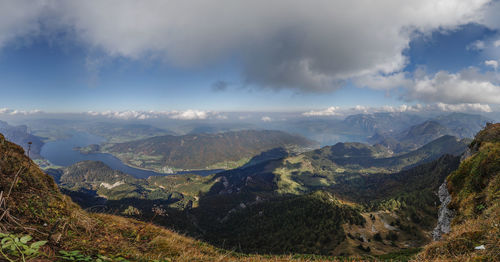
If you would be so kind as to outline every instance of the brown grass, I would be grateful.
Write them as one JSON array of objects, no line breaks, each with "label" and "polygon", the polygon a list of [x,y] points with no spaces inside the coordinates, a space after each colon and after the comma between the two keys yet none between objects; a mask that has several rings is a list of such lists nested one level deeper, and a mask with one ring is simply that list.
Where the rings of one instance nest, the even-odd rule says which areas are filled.
[{"label": "brown grass", "polygon": [[[500,261],[500,174],[499,170],[500,164],[499,152],[500,146],[500,124],[491,124],[478,134],[471,145],[474,155],[462,162],[459,169],[447,178],[453,199],[451,206],[458,214],[452,222],[451,232],[443,240],[427,245],[422,253],[416,259],[426,261],[434,260],[451,261]],[[475,250],[479,245],[484,245],[485,250]]]},{"label": "brown grass", "polygon": [[[443,261],[500,261],[500,216],[496,215],[486,219],[482,218],[469,220],[465,223],[452,227],[452,231],[444,240],[435,242],[426,246],[423,252],[417,256],[417,260],[430,261],[442,260]],[[485,245],[485,250],[475,250],[474,248],[481,245]]]}]

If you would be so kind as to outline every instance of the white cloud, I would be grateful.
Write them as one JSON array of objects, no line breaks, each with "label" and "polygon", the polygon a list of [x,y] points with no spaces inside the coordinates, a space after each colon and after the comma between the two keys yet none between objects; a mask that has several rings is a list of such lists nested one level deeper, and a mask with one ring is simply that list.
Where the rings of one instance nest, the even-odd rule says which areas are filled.
[{"label": "white cloud", "polygon": [[372,113],[387,112],[392,113],[415,112],[420,112],[429,107],[430,106],[424,106],[420,104],[413,105],[409,105],[403,104],[404,105],[395,106],[387,105],[376,107],[365,106],[357,105],[354,107],[349,108],[341,110],[345,115],[356,113]]},{"label": "white cloud", "polygon": [[493,43],[494,47],[500,47],[500,40],[497,40]]},{"label": "white cloud", "polygon": [[496,70],[498,67],[498,61],[494,60],[488,60],[484,62],[485,64],[485,65],[493,67]]},{"label": "white cloud", "polygon": [[308,116],[331,116],[340,115],[339,111],[340,107],[337,107],[333,106],[323,110],[315,111],[314,110],[307,112],[305,112],[301,115]]},{"label": "white cloud", "polygon": [[390,106],[374,107],[368,110],[370,112],[389,112],[393,113],[402,112],[415,112],[413,113],[422,112],[433,112],[437,111],[452,112],[468,112],[472,111],[481,112],[491,112],[492,110],[488,104],[472,103],[450,104],[440,103],[431,104],[423,105],[419,104],[413,105],[408,105],[404,104],[399,106]]},{"label": "white cloud", "polygon": [[133,111],[135,110],[127,111],[113,111],[97,112],[91,111],[87,112],[88,115],[93,116],[100,116],[117,119],[129,120],[134,119],[141,120],[159,118],[164,117],[172,119],[183,120],[194,120],[215,119],[225,120],[228,117],[217,112],[212,111],[208,111],[198,110],[189,109],[184,111]]},{"label": "white cloud", "polygon": [[[409,113],[432,112],[442,111],[445,112],[492,112],[491,108],[488,104],[472,103],[452,104],[437,103],[433,104],[421,105],[422,104],[408,105],[404,104],[399,106],[392,106],[388,105],[376,107],[363,106],[359,105],[350,108],[332,107],[323,110],[311,111],[302,113],[302,115],[309,117],[324,116],[344,116],[362,113],[362,114],[381,113]],[[332,111],[331,108],[335,108],[335,114],[329,114],[328,112]]]},{"label": "white cloud", "polygon": [[482,50],[485,48],[485,44],[484,41],[478,40],[477,40],[473,42],[466,47],[467,50],[481,51]]},{"label": "white cloud", "polygon": [[319,0],[234,1],[230,0],[208,1],[199,0],[185,1],[163,1],[107,0],[67,1],[59,0],[33,1],[22,0],[18,1],[3,1],[0,13],[0,45],[13,38],[37,32],[41,29],[54,31],[69,30],[72,36],[93,49],[100,50],[113,57],[124,57],[134,59],[157,58],[175,66],[200,66],[233,56],[236,52],[241,60],[245,83],[274,88],[293,88],[305,91],[324,91],[333,90],[352,78],[381,74],[392,75],[402,70],[408,61],[403,52],[408,46],[414,30],[427,34],[437,30],[449,30],[470,22],[494,24],[494,15],[485,7],[490,0],[427,0],[415,1],[387,0],[359,2],[348,0],[333,1]]},{"label": "white cloud", "polygon": [[441,71],[432,76],[425,76],[415,79],[411,86],[408,87],[408,93],[404,95],[405,99],[422,101],[427,102],[439,102],[451,104],[466,103],[487,103],[500,104],[500,86],[494,83],[498,81],[498,75],[494,74],[481,74],[474,68],[470,68],[456,73],[450,73],[445,71]]},{"label": "white cloud", "polygon": [[262,121],[267,122],[271,122],[272,121],[271,117],[267,116],[263,116],[261,119]]},{"label": "white cloud", "polygon": [[[392,89],[402,87],[402,89],[398,91],[401,99],[408,101],[418,101],[426,103],[436,103],[440,102],[450,104],[473,103],[483,103],[500,104],[500,74],[492,71],[480,72],[478,68],[470,67],[456,73],[452,73],[445,71],[440,71],[432,75],[428,75],[424,70],[420,68],[415,71],[412,78],[407,74],[401,73],[387,76],[379,75],[366,76],[362,78],[354,79],[354,83],[359,87],[372,86],[377,89]],[[498,61],[494,60],[487,60],[485,64],[492,67],[496,70],[498,66]]]},{"label": "white cloud", "polygon": [[490,106],[486,104],[473,103],[473,104],[469,103],[461,104],[455,104],[451,105],[449,104],[439,103],[435,106],[438,108],[442,111],[450,111],[457,112],[455,111],[462,112],[472,111],[483,112],[492,112],[492,110]]},{"label": "white cloud", "polygon": [[209,112],[205,111],[197,110],[193,110],[189,109],[191,110],[181,111],[173,111],[167,114],[170,118],[175,119],[188,120],[203,119],[207,119],[209,115]]},{"label": "white cloud", "polygon": [[0,114],[11,115],[28,115],[39,114],[43,113],[43,111],[38,109],[32,110],[18,110],[6,108],[0,108]]},{"label": "white cloud", "polygon": [[102,116],[110,118],[129,120],[130,119],[137,119],[142,120],[151,118],[155,118],[159,117],[153,112],[144,112],[131,110],[129,111],[113,111],[97,112],[91,111],[87,112],[88,115],[93,116]]}]

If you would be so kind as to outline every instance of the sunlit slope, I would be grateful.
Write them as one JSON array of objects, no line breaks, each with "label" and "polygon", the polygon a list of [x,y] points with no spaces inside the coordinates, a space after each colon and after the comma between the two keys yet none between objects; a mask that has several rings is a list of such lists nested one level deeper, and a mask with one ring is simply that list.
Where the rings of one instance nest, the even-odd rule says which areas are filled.
[{"label": "sunlit slope", "polygon": [[301,136],[293,135],[280,131],[260,130],[244,130],[213,134],[192,134],[180,136],[161,136],[140,140],[122,143],[108,144],[102,147],[101,150],[112,154],[129,164],[134,166],[162,171],[180,169],[226,169],[241,166],[247,162],[254,156],[269,150],[280,147],[292,150],[304,147],[308,147],[315,144],[311,141]]},{"label": "sunlit slope", "polygon": [[447,178],[448,188],[452,196],[452,200],[449,206],[457,214],[453,220],[450,234],[445,236],[443,240],[429,245],[421,255],[422,259],[450,259],[460,261],[500,261],[500,134],[500,124],[488,124],[485,129],[478,133],[470,146],[471,156],[461,163],[460,167]]}]

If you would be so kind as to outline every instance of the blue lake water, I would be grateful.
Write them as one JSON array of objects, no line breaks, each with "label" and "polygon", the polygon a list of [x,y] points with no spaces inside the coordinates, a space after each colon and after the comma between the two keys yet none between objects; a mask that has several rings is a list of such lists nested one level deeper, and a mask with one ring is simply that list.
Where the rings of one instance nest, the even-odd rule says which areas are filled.
[{"label": "blue lake water", "polygon": [[[63,166],[69,166],[78,162],[87,160],[100,161],[104,163],[113,169],[126,173],[138,178],[146,178],[150,176],[159,176],[172,175],[135,168],[125,165],[122,161],[110,154],[103,153],[87,154],[83,154],[73,148],[77,147],[82,147],[93,144],[99,144],[106,141],[104,138],[84,132],[75,132],[77,131],[71,133],[71,138],[48,142],[44,144],[41,150],[41,156],[56,165]],[[195,174],[204,176],[222,171],[223,170],[199,170],[195,171],[180,171],[174,174]]]}]

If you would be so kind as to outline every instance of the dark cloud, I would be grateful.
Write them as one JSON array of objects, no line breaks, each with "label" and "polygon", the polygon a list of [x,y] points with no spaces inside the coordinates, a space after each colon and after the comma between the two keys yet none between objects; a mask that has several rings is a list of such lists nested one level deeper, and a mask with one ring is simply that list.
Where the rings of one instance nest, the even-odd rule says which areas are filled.
[{"label": "dark cloud", "polygon": [[219,80],[212,84],[212,90],[216,92],[226,91],[228,89],[229,85],[229,83],[225,81]]},{"label": "dark cloud", "polygon": [[[462,0],[429,0],[413,1],[391,0],[369,1],[291,0],[266,1],[262,0],[244,1],[225,0],[211,1],[198,0],[186,1],[162,1],[109,0],[65,1],[57,0],[37,1],[35,5],[30,1],[18,0],[14,1],[2,1],[0,12],[0,46],[10,39],[40,30],[39,25],[50,17],[50,25],[45,25],[46,30],[68,28],[78,41],[111,57],[122,57],[133,59],[157,57],[172,66],[184,67],[197,66],[207,66],[222,60],[237,57],[242,64],[243,85],[273,88],[288,88],[306,92],[320,92],[336,90],[348,81],[378,84],[375,88],[383,86],[383,78],[373,82],[370,78],[388,75],[403,81],[401,72],[408,63],[403,51],[408,48],[412,34],[416,31],[426,34],[438,30],[451,30],[468,23],[481,23],[497,28],[498,14],[492,11],[498,9],[498,2],[492,5],[489,0],[466,1]],[[440,74],[429,86],[436,87],[456,83]],[[214,90],[225,90],[228,84],[220,81],[213,85]],[[430,95],[448,95],[442,92],[431,92]],[[412,93],[412,97],[426,97],[427,93],[422,96]],[[416,88],[411,92],[420,92]]]}]

